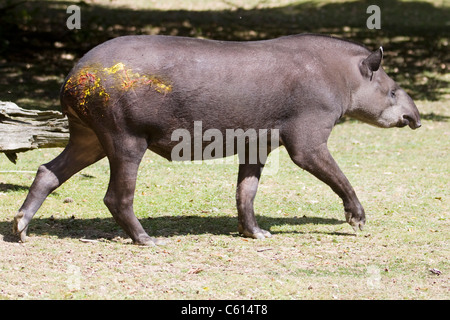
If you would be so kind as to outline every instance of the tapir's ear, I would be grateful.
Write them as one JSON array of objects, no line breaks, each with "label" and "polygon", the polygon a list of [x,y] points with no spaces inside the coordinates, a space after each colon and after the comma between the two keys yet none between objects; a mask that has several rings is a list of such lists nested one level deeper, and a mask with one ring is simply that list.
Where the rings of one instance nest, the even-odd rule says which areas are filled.
[{"label": "tapir's ear", "polygon": [[381,46],[380,48],[370,54],[367,58],[362,61],[359,67],[362,75],[371,79],[372,81],[373,72],[377,71],[380,67],[383,56],[383,49]]}]

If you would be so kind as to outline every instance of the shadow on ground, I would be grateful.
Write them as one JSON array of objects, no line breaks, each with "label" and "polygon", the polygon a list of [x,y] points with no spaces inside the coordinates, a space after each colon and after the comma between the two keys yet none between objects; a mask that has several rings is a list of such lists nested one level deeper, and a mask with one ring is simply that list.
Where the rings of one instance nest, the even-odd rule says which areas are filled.
[{"label": "shadow on ground", "polygon": [[20,185],[5,183],[0,183],[0,192],[2,192],[27,191],[29,190],[29,187]]},{"label": "shadow on ground", "polygon": [[[266,39],[291,34],[309,32],[330,34],[360,42],[374,49],[383,44],[386,53],[385,66],[388,72],[416,99],[438,100],[449,83],[438,76],[448,72],[449,63],[448,36],[448,18],[450,14],[450,6],[437,7],[428,2],[416,1],[357,1],[333,3],[304,2],[282,7],[268,8],[258,5],[251,9],[244,9],[237,7],[219,11],[155,10],[134,10],[129,8],[99,5],[94,2],[36,1],[7,0],[4,5],[0,3],[0,84],[2,88],[0,100],[13,101],[26,108],[37,109],[59,109],[58,93],[63,79],[77,60],[92,47],[114,37],[133,34],[159,34],[208,38],[226,40],[251,40]],[[67,30],[67,6],[75,3],[81,7],[82,23],[80,30]],[[367,15],[366,10],[370,4],[377,4],[381,9],[381,30],[369,30],[366,26]]]},{"label": "shadow on ground", "polygon": [[[28,232],[33,235],[38,236],[55,236],[59,238],[91,239],[96,240],[102,239],[111,240],[118,236],[127,238],[127,236],[116,223],[113,218],[96,218],[82,219],[70,218],[56,219],[52,218],[36,218],[31,221]],[[159,237],[169,237],[183,235],[197,235],[206,234],[238,236],[237,227],[237,217],[217,217],[181,216],[163,216],[154,218],[140,219],[144,228],[150,236]],[[256,216],[261,228],[268,230],[275,226],[290,225],[320,224],[335,225],[346,223],[345,221],[332,218],[310,217],[289,217],[277,218]],[[16,242],[20,239],[12,233],[12,222],[2,221],[0,224],[0,235],[3,235],[3,240],[9,242]],[[295,231],[272,231],[273,234],[282,233],[302,233]],[[355,234],[338,232],[330,234],[348,236],[352,236]]]}]

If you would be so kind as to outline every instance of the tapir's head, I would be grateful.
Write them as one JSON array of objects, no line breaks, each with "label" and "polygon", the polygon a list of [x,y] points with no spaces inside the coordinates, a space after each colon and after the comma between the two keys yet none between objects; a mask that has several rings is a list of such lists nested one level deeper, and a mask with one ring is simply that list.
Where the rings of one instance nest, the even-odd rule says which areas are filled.
[{"label": "tapir's head", "polygon": [[403,127],[407,125],[414,130],[421,126],[419,112],[415,104],[409,95],[394,81],[387,75],[381,66],[383,55],[383,50],[380,46],[380,48],[359,61],[357,74],[358,84],[353,93],[352,98],[352,105],[348,111],[348,115],[357,119],[376,126],[385,128],[396,127]]}]

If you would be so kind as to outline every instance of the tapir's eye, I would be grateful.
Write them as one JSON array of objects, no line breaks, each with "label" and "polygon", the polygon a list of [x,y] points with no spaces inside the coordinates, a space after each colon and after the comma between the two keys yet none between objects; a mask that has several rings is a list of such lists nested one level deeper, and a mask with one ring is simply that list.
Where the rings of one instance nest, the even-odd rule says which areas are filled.
[{"label": "tapir's eye", "polygon": [[390,93],[390,97],[395,99],[396,98],[396,94],[395,90],[391,90]]}]

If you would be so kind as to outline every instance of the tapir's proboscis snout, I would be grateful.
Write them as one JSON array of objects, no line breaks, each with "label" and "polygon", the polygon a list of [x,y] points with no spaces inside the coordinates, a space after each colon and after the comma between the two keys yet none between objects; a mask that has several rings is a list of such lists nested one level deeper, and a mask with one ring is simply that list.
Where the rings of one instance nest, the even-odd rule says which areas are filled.
[{"label": "tapir's proboscis snout", "polygon": [[[383,51],[381,47],[372,52],[360,44],[322,35],[303,34],[288,36],[270,40],[233,42],[168,36],[125,36],[110,40],[92,49],[74,66],[62,85],[60,97],[63,112],[68,116],[70,135],[69,143],[60,155],[51,161],[40,166],[26,198],[14,219],[14,231],[25,241],[29,223],[48,195],[77,172],[103,158],[108,157],[110,168],[110,179],[104,202],[116,221],[137,245],[162,244],[160,240],[150,237],[134,214],[133,205],[138,168],[145,151],[150,150],[171,161],[218,158],[238,154],[239,162],[236,193],[237,229],[243,236],[261,239],[272,236],[269,231],[261,229],[256,221],[253,204],[262,171],[269,153],[281,145],[285,147],[292,161],[324,182],[342,199],[346,220],[355,230],[362,229],[366,221],[365,211],[350,183],[329,152],[327,142],[332,129],[341,117],[348,116],[382,128],[402,127],[407,125],[414,130],[421,126],[419,111],[410,96],[385,73],[382,67]],[[256,158],[251,157],[253,144],[248,141],[257,141]],[[218,140],[232,132],[231,139]],[[197,145],[198,137],[208,137]]]},{"label": "tapir's proboscis snout", "polygon": [[403,103],[401,103],[402,108],[401,111],[401,120],[398,127],[403,127],[407,125],[413,130],[417,129],[421,127],[420,115],[416,105],[410,96],[404,91],[400,89],[401,93],[404,98],[399,100]]},{"label": "tapir's proboscis snout", "polygon": [[402,117],[404,121],[404,125],[408,125],[413,130],[417,129],[421,127],[421,123],[420,116],[419,112],[414,102],[410,98],[411,102],[411,106],[409,110],[405,111],[405,112]]},{"label": "tapir's proboscis snout", "polygon": [[403,115],[404,122],[404,126],[408,125],[410,128],[414,130],[420,128],[421,126],[420,118],[415,117],[407,114]]}]

